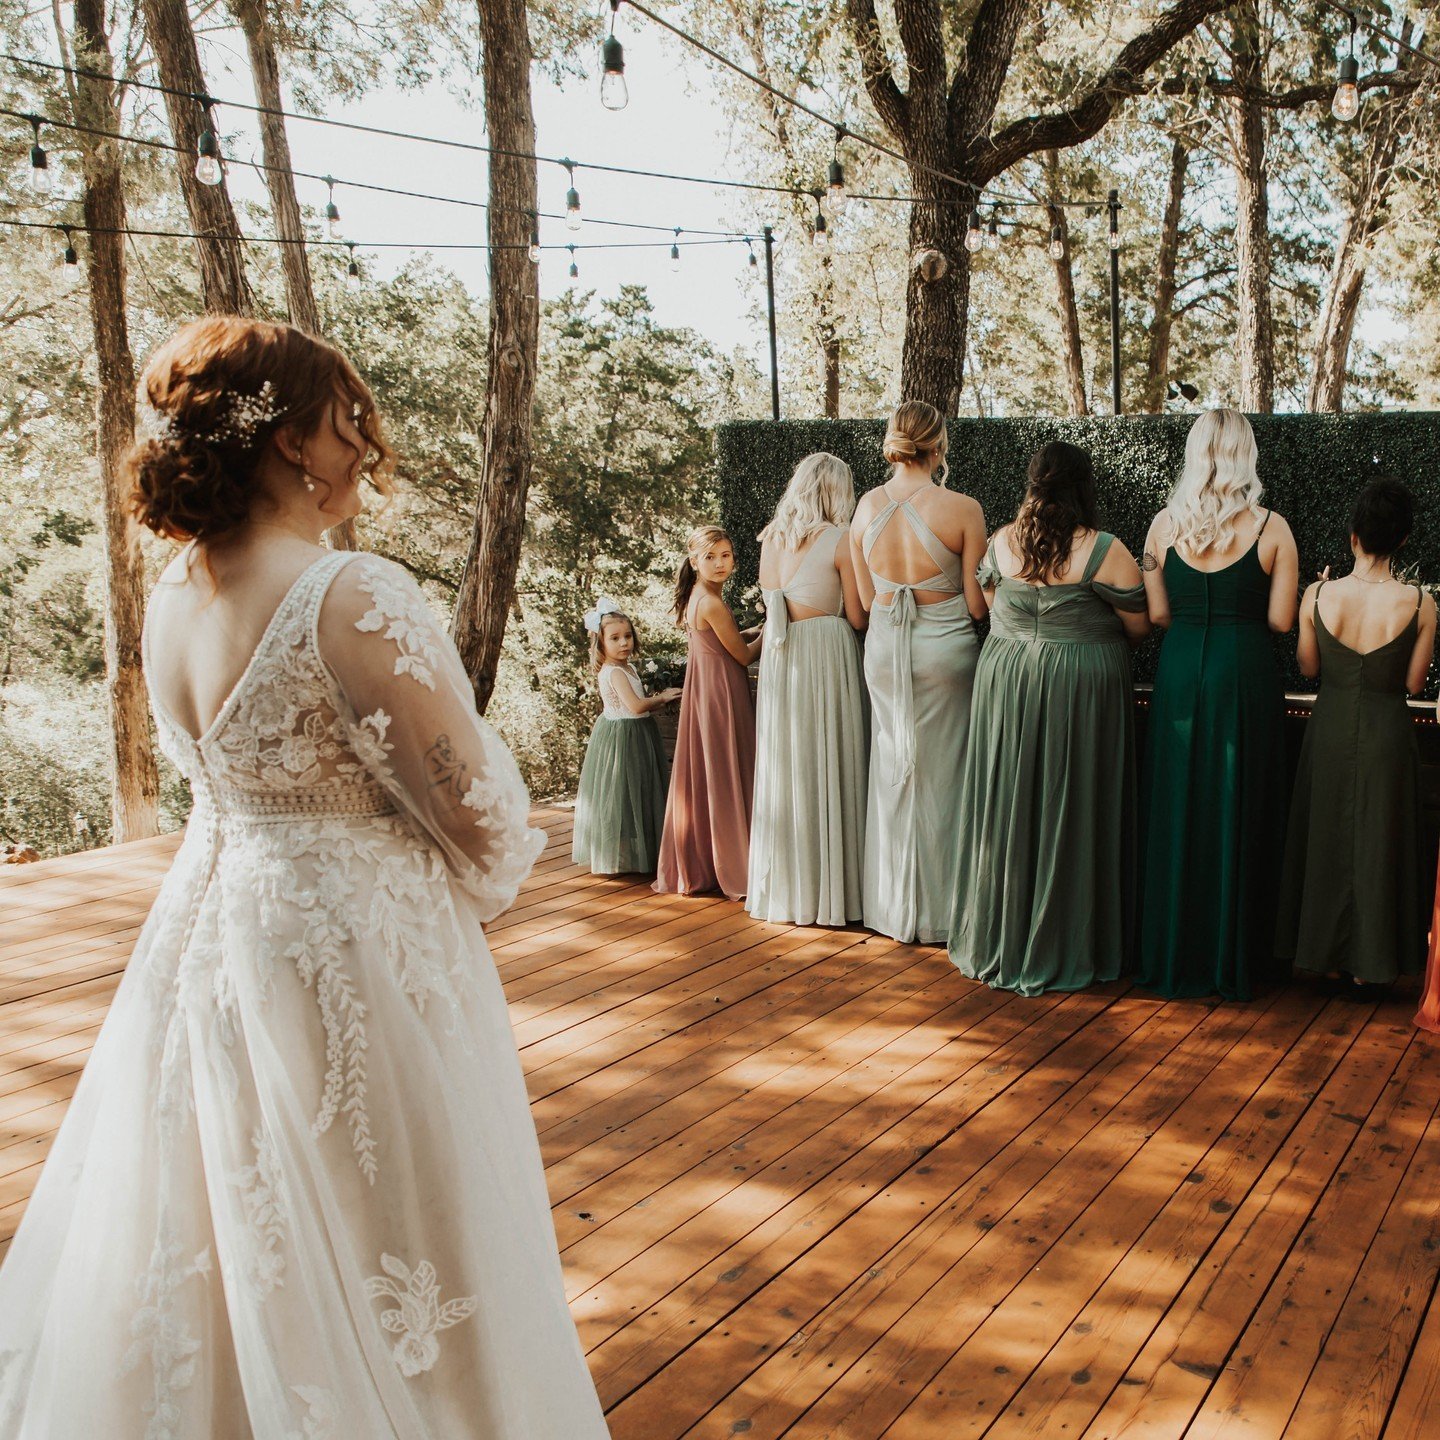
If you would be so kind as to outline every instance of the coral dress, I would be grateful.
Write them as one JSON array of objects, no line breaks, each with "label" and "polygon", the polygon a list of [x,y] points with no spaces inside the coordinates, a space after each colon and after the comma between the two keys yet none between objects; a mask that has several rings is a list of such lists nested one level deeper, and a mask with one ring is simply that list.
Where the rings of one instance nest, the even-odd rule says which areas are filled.
[{"label": "coral dress", "polygon": [[196,797],[185,838],[146,923],[0,1275],[0,1436],[20,1440],[605,1440],[607,1429],[567,1307],[539,1148],[500,982],[481,925],[511,903],[544,840],[527,825],[528,798],[511,755],[475,711],[461,661],[408,574],[378,557],[342,552],[320,557],[294,581],[221,713],[197,740],[156,705],[160,739]]},{"label": "coral dress", "polygon": [[742,899],[746,894],[756,749],[755,716],[746,668],[731,656],[712,629],[692,629],[670,788],[654,889],[658,892],[688,894],[719,890],[732,899]]},{"label": "coral dress", "polygon": [[1428,957],[1422,1001],[1414,1022],[1417,1026],[1430,1032],[1440,1034],[1440,875],[1437,875],[1437,889],[1429,941]]}]

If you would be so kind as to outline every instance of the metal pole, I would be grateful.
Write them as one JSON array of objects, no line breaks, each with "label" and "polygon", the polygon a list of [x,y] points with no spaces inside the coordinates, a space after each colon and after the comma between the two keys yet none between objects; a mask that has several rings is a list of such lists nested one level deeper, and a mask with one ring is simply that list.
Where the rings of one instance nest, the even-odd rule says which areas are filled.
[{"label": "metal pole", "polygon": [[1117,416],[1122,415],[1120,308],[1119,232],[1118,225],[1120,205],[1118,189],[1110,189],[1108,196],[1110,264],[1110,305],[1112,401],[1113,413]]},{"label": "metal pole", "polygon": [[773,249],[774,240],[772,227],[766,224],[763,228],[768,306],[768,323],[771,378],[772,418],[778,421],[780,417],[780,397],[778,371]]}]

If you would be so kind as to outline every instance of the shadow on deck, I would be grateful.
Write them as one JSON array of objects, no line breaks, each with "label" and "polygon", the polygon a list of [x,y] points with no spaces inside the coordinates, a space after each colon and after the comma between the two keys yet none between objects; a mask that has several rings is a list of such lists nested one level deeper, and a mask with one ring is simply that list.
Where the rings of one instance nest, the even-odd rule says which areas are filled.
[{"label": "shadow on deck", "polygon": [[[1410,1026],[1410,1000],[1352,1006],[1291,987],[1248,1005],[1164,1004],[1121,986],[1025,1001],[963,981],[941,953],[864,934],[762,925],[722,898],[655,897],[644,884],[591,877],[569,864],[569,812],[545,810],[550,843],[516,907],[489,929],[524,1060],[575,1317],[617,1440],[729,1437],[959,1440],[959,1436],[1388,1438],[1440,1436],[1440,1050]],[[176,841],[172,836],[0,873],[0,1240],[7,1246]]]}]

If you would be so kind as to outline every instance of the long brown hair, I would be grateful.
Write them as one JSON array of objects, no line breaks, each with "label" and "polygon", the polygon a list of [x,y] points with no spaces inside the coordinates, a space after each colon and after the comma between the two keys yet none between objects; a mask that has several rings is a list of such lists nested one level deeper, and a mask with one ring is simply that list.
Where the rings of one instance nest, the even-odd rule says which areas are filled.
[{"label": "long brown hair", "polygon": [[[309,436],[330,419],[336,401],[353,405],[355,422],[368,447],[361,472],[382,495],[388,495],[395,456],[384,437],[373,395],[347,357],[333,346],[292,326],[236,317],[208,316],[182,326],[153,356],[142,378],[141,395],[157,425],[157,433],[137,443],[125,460],[132,486],[131,508],[139,522],[163,537],[183,541],[212,539],[246,522],[257,494],[256,471],[268,445],[283,425]],[[248,406],[252,417],[244,424],[236,419]]]},{"label": "long brown hair", "polygon": [[674,593],[674,613],[677,624],[684,626],[689,603],[698,575],[694,562],[709,549],[722,542],[734,544],[724,528],[713,524],[700,526],[691,531],[686,542],[686,553],[677,571]]},{"label": "long brown hair", "polygon": [[1018,579],[1042,584],[1067,564],[1074,547],[1077,529],[1098,529],[1098,511],[1093,466],[1089,452],[1065,442],[1055,441],[1044,446],[1030,459],[1027,494],[1011,528],[1010,545],[1020,563]]}]

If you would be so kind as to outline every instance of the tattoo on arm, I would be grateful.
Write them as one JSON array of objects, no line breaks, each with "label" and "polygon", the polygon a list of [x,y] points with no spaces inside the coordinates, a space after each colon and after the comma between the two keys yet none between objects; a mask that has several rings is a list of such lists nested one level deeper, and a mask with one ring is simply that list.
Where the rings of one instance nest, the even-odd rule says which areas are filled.
[{"label": "tattoo on arm", "polygon": [[437,792],[445,807],[453,811],[461,807],[468,787],[467,764],[455,752],[449,736],[442,733],[425,753],[424,760],[428,786]]},{"label": "tattoo on arm", "polygon": [[1152,550],[1147,549],[1143,554],[1141,562],[1141,569],[1146,572],[1151,572],[1159,569],[1159,562],[1157,557]]}]

